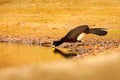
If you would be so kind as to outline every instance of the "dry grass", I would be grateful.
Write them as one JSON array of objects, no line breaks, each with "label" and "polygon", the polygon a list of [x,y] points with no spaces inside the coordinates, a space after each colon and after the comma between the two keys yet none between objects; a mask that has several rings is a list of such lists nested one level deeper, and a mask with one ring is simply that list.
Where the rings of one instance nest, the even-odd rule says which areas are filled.
[{"label": "dry grass", "polygon": [[120,9],[119,11],[120,5],[119,6],[120,2],[119,0],[110,1],[112,0],[99,0],[101,1],[93,0],[88,1],[86,0],[80,0],[82,1],[74,0],[71,1],[67,0],[50,0],[52,1],[47,0],[41,1],[43,0],[37,1],[39,0],[31,1],[12,0],[10,1],[4,0],[6,1],[0,1],[1,4],[0,9],[0,34],[8,35],[12,35],[21,36],[21,35],[28,36],[36,36],[34,37],[48,36],[53,38],[57,38],[62,36],[68,31],[72,28],[77,26],[80,25],[84,24],[93,25],[97,25],[94,27],[105,27],[113,30],[114,29],[119,29],[120,23],[119,17]]}]

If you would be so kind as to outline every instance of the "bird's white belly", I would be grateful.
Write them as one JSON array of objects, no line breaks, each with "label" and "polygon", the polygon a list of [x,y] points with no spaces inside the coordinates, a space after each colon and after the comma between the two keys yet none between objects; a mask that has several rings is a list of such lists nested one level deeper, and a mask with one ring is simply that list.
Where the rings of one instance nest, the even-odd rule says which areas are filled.
[{"label": "bird's white belly", "polygon": [[80,41],[85,35],[85,33],[81,33],[77,38],[77,41]]}]

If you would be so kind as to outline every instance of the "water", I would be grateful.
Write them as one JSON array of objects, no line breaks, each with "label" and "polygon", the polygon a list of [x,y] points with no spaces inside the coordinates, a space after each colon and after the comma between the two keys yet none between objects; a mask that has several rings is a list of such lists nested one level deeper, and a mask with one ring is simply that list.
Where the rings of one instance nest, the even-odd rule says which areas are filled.
[{"label": "water", "polygon": [[63,60],[66,59],[59,54],[57,54],[53,53],[52,49],[49,47],[43,47],[36,45],[24,45],[20,44],[4,43],[0,43],[0,67],[4,67],[17,66],[32,64],[42,63],[51,62],[58,60]]}]

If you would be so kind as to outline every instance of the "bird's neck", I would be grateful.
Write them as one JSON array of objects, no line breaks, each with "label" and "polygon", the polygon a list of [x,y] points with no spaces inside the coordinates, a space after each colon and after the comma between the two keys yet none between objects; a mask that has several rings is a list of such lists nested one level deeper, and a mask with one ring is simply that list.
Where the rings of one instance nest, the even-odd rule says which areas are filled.
[{"label": "bird's neck", "polygon": [[57,42],[57,46],[63,43],[63,41],[61,40]]}]

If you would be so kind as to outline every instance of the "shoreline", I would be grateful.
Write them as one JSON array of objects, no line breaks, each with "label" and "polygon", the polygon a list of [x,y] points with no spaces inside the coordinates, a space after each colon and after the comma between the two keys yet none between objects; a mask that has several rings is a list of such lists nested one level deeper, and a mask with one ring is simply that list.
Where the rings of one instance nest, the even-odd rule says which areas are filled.
[{"label": "shoreline", "polygon": [[[71,52],[76,52],[81,55],[88,54],[97,53],[95,52],[100,52],[110,49],[120,47],[120,39],[118,38],[110,39],[108,38],[104,39],[100,38],[102,39],[89,39],[91,40],[87,39],[89,40],[85,39],[81,41],[83,42],[77,43],[79,42],[75,43],[64,43],[61,45],[57,47],[63,48],[67,48],[71,49]],[[0,35],[0,42],[12,43],[19,44],[26,44],[35,45],[39,45],[45,47],[51,47],[53,41],[57,39],[48,38],[50,39],[45,38],[47,39],[45,39],[40,37],[39,38],[35,37],[31,37],[17,36],[7,36],[3,35],[5,36]]]}]

